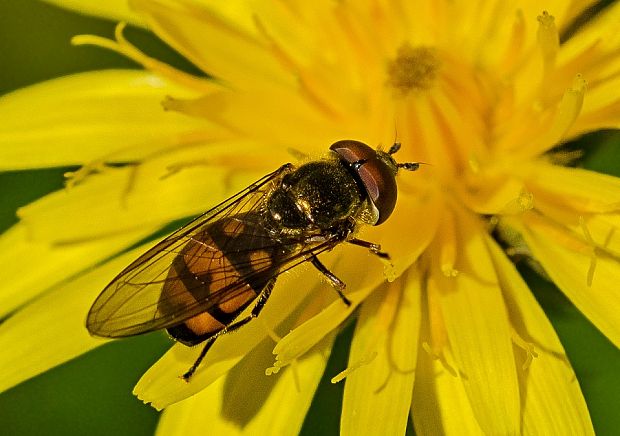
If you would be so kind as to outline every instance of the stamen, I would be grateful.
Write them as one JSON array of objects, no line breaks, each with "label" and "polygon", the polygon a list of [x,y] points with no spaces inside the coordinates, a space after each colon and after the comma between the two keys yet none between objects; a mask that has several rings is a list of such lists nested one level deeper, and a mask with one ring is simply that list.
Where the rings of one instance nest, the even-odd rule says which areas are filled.
[{"label": "stamen", "polygon": [[300,93],[321,110],[333,117],[339,116],[330,102],[322,93],[317,90],[317,85],[316,80],[313,80],[312,76],[306,72],[306,69],[299,66],[297,61],[290,55],[286,51],[270,34],[259,18],[256,14],[253,18],[256,28],[266,41],[273,54],[281,63],[287,69],[297,78],[299,86]]},{"label": "stamen", "polygon": [[331,379],[331,383],[335,384],[343,380],[352,373],[361,367],[365,366],[369,364],[377,357],[378,353],[374,350],[372,353],[349,366]]},{"label": "stamen", "polygon": [[210,162],[207,160],[200,160],[196,161],[188,161],[175,163],[169,165],[165,167],[167,172],[159,177],[160,180],[164,180],[176,174],[185,169],[200,166],[209,166]]},{"label": "stamen", "polygon": [[277,374],[283,366],[278,363],[280,362],[276,361],[272,367],[269,367],[265,369],[265,375],[270,376],[274,374]]},{"label": "stamen", "polygon": [[580,74],[576,74],[572,87],[565,92],[556,110],[554,118],[548,131],[537,142],[527,149],[528,153],[534,153],[538,154],[547,150],[560,142],[572,126],[577,118],[582,108],[586,87],[586,82]]},{"label": "stamen", "polygon": [[559,135],[558,142],[573,124],[581,110],[586,89],[586,82],[581,74],[577,74],[574,79],[572,87],[566,91],[558,108],[554,122],[554,126]]},{"label": "stamen", "polygon": [[84,165],[76,171],[68,172],[64,172],[65,182],[65,187],[67,190],[71,189],[77,185],[81,184],[85,179],[94,174],[98,174],[103,172],[106,167],[106,163],[101,160],[97,160]]},{"label": "stamen", "polygon": [[123,33],[127,23],[119,22],[115,29],[115,41],[105,38],[93,35],[80,35],[74,36],[71,40],[72,45],[92,45],[97,46],[111,50],[127,57],[142,65],[146,69],[152,71],[179,83],[202,92],[210,92],[219,88],[214,81],[199,78],[181,71],[146,55],[126,40]]},{"label": "stamen", "polygon": [[596,269],[597,263],[597,252],[598,250],[596,245],[586,224],[583,216],[579,216],[579,223],[587,243],[591,247],[590,259],[590,263],[587,274],[586,282],[588,287],[592,286],[594,274]]},{"label": "stamen", "polygon": [[505,52],[504,60],[500,64],[499,71],[510,71],[516,64],[516,62],[522,57],[520,56],[525,40],[525,33],[526,29],[523,11],[519,9],[516,11],[515,20],[512,27],[512,32],[509,44]]},{"label": "stamen", "polygon": [[502,215],[517,215],[533,209],[534,205],[534,197],[532,193],[527,191],[521,191],[518,196],[518,197],[508,202],[502,209],[500,213]]},{"label": "stamen", "polygon": [[388,78],[387,85],[391,86],[401,96],[406,96],[411,92],[428,90],[433,84],[436,78],[440,63],[435,50],[429,47],[413,47],[406,43],[398,50],[396,58],[389,63],[387,69]]},{"label": "stamen", "polygon": [[439,248],[439,263],[442,273],[447,277],[455,277],[459,274],[458,270],[454,268],[456,261],[457,249],[456,232],[454,218],[451,212],[447,211],[444,215],[444,220],[442,226],[442,230],[439,234],[441,241]]},{"label": "stamen", "polygon": [[445,370],[451,375],[456,378],[458,377],[458,373],[453,366],[449,364],[443,352],[439,350],[433,350],[431,346],[426,341],[422,342],[422,347],[427,354],[434,360],[439,361]]},{"label": "stamen", "polygon": [[533,361],[533,359],[538,357],[538,354],[533,344],[524,340],[516,331],[513,327],[511,330],[511,338],[514,344],[525,351],[527,355],[526,359],[522,366],[522,368],[524,371],[528,369]]},{"label": "stamen", "polygon": [[556,57],[559,50],[560,41],[559,34],[554,21],[554,17],[546,11],[543,11],[542,15],[537,17],[539,24],[537,35],[538,42],[543,58],[544,71],[546,75],[554,66]]}]

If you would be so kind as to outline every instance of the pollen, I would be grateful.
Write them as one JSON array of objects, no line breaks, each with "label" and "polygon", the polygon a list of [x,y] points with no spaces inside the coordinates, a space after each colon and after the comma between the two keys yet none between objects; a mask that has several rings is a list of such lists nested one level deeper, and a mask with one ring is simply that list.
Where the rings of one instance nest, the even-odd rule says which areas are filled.
[{"label": "pollen", "polygon": [[432,86],[436,78],[438,70],[440,66],[440,62],[434,49],[426,46],[414,47],[408,44],[405,44],[398,50],[396,58],[389,62],[387,69],[388,78],[386,83],[395,90],[398,95],[405,96],[412,92],[428,90]]}]

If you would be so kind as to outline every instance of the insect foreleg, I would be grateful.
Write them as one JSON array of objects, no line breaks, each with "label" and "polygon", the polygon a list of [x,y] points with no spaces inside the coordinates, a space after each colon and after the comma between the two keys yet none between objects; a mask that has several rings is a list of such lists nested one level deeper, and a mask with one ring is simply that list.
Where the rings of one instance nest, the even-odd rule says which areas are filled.
[{"label": "insect foreleg", "polygon": [[212,336],[208,338],[199,356],[187,372],[182,375],[183,380],[187,382],[191,378],[213,344],[218,337],[224,334],[232,332],[243,326],[259,315],[268,299],[275,284],[275,280],[271,280],[265,287],[259,296],[250,314],[246,317],[227,326]]},{"label": "insect foreleg", "polygon": [[389,260],[390,258],[389,254],[381,251],[381,245],[355,238],[347,240],[346,242],[366,248],[372,253],[383,259]]},{"label": "insect foreleg", "polygon": [[325,276],[336,291],[340,297],[347,306],[351,306],[351,302],[342,292],[347,285],[330,271],[328,270],[326,266],[322,264],[316,256],[312,256],[310,262]]}]

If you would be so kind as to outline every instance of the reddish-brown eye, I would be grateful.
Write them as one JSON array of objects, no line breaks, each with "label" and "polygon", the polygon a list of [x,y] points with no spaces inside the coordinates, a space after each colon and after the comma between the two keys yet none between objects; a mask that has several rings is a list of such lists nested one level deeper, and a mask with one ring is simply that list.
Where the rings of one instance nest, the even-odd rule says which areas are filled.
[{"label": "reddish-brown eye", "polygon": [[377,151],[369,146],[361,142],[353,140],[342,140],[331,145],[330,149],[338,154],[343,161],[347,163],[350,167],[358,176],[367,193],[370,200],[378,212],[378,217],[377,222],[373,225],[378,225],[384,222],[391,214],[395,207],[397,196],[397,189],[395,177],[397,167],[391,168],[386,159],[390,159],[388,154],[384,160],[380,158]]}]

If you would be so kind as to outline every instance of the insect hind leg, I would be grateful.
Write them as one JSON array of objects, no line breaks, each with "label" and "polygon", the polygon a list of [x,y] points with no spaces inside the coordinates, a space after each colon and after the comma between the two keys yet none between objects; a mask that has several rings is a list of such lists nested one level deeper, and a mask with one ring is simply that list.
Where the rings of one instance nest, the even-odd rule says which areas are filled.
[{"label": "insect hind leg", "polygon": [[217,338],[222,335],[235,331],[249,322],[260,314],[272,291],[275,284],[275,279],[272,279],[265,287],[259,296],[250,314],[244,318],[229,325],[215,334],[207,338],[199,356],[186,373],[181,376],[184,381],[188,382],[194,374]]}]

